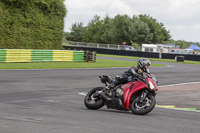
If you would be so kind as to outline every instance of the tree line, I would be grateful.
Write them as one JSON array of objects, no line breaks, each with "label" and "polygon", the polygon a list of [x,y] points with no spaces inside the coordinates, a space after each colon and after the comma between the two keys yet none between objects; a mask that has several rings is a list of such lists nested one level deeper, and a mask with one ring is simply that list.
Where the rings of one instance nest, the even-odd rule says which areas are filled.
[{"label": "tree line", "polygon": [[123,42],[127,42],[128,46],[134,43],[138,44],[142,44],[146,43],[153,44],[163,43],[169,41],[170,41],[171,37],[170,32],[165,28],[163,23],[159,23],[156,19],[148,15],[142,15],[141,13],[141,15],[130,17],[127,15],[116,15],[113,19],[108,16],[102,19],[100,16],[95,15],[91,21],[89,22],[87,26],[84,26],[82,22],[74,23],[71,28],[70,32],[65,33],[65,37],[66,39],[71,41],[86,42],[101,43],[116,44],[120,44]]}]

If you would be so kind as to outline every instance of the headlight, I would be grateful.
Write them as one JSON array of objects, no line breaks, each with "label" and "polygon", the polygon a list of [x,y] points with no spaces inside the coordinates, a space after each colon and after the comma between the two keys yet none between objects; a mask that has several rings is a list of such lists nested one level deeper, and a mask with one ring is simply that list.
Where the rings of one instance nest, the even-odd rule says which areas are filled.
[{"label": "headlight", "polygon": [[149,79],[149,87],[151,90],[155,90],[153,89],[155,88],[153,84]]}]

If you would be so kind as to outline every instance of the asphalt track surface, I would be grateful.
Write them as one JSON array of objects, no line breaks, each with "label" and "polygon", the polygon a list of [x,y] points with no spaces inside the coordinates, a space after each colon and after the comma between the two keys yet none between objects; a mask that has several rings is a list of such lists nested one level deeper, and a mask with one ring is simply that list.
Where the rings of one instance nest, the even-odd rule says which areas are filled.
[{"label": "asphalt track surface", "polygon": [[[160,108],[156,107],[152,112],[144,116],[140,116],[134,115],[130,112],[111,110],[106,109],[105,107],[99,110],[90,110],[86,109],[83,103],[84,96],[77,94],[79,93],[88,91],[94,87],[103,85],[99,81],[98,76],[105,74],[113,76],[126,70],[129,68],[106,68],[102,69],[71,69],[37,70],[0,70],[0,133],[136,133],[147,133],[199,133],[200,131],[200,112],[193,112]],[[200,99],[199,83],[195,83],[185,85],[161,87],[157,97],[157,104],[162,105],[175,105],[179,107],[190,108],[195,108],[199,109]],[[179,64],[167,63],[168,67],[152,67],[150,71],[158,76],[160,86],[182,83],[189,82],[200,82],[200,65],[195,65]]]}]

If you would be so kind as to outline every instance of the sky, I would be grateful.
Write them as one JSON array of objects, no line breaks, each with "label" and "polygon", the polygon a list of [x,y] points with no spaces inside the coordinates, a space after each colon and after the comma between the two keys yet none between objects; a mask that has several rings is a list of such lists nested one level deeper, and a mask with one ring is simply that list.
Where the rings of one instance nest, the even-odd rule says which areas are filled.
[{"label": "sky", "polygon": [[100,16],[103,19],[107,15],[112,18],[116,16],[117,14],[124,15],[126,14],[131,17],[134,15],[147,14],[155,18],[158,22],[163,23],[166,29],[169,30],[171,35],[174,40],[182,40],[196,42],[200,42],[200,0],[65,0],[64,3],[67,9],[67,14],[64,20],[65,22],[64,31],[69,33],[73,23],[79,22],[83,22],[85,26],[87,25],[92,18],[96,15]]}]

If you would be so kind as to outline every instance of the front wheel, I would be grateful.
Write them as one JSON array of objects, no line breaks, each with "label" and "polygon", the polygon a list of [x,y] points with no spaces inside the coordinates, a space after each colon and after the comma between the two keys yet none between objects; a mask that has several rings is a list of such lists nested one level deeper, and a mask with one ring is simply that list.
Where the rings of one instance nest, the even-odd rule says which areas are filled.
[{"label": "front wheel", "polygon": [[141,102],[140,99],[141,99],[141,95],[139,95],[134,98],[133,99],[131,105],[131,109],[132,113],[136,114],[137,115],[144,115],[152,111],[155,106],[156,102],[155,96],[151,94],[148,94],[145,99]]},{"label": "front wheel", "polygon": [[86,96],[85,97],[84,102],[85,106],[89,109],[91,109],[95,110],[100,108],[104,106],[104,103],[103,98],[102,100],[100,96],[95,96],[99,94],[99,92],[103,90],[103,87],[97,87],[95,88],[94,88],[88,92]]}]

